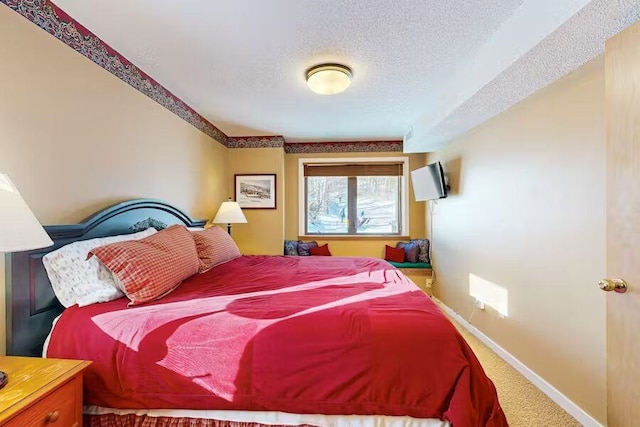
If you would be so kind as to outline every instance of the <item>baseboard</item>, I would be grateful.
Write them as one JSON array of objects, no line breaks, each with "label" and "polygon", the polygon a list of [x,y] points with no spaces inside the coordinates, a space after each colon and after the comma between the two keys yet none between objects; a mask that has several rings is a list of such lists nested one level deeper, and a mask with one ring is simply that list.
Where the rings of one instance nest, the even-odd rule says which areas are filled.
[{"label": "baseboard", "polygon": [[436,298],[432,297],[433,301],[446,313],[492,350],[522,375],[530,381],[551,399],[584,426],[591,427],[603,427],[603,425],[537,374],[475,327],[454,311],[449,307]]}]

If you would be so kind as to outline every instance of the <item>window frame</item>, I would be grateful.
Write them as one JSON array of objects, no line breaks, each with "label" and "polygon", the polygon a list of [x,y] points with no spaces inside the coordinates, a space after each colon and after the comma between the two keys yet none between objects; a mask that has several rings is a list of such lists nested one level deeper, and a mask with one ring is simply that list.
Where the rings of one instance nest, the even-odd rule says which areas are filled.
[{"label": "window frame", "polygon": [[[298,229],[298,235],[301,237],[330,238],[334,237],[347,239],[354,238],[358,239],[405,236],[410,236],[409,225],[409,156],[402,156],[400,157],[376,157],[332,158],[300,158],[298,166],[298,216],[299,220]],[[389,163],[392,162],[403,163],[403,172],[401,176],[400,191],[400,207],[401,211],[399,215],[401,222],[397,233],[377,234],[358,233],[354,234],[343,233],[339,234],[323,234],[319,233],[307,234],[306,227],[306,184],[304,170],[305,164],[322,163],[364,163],[368,164],[381,163]]]}]

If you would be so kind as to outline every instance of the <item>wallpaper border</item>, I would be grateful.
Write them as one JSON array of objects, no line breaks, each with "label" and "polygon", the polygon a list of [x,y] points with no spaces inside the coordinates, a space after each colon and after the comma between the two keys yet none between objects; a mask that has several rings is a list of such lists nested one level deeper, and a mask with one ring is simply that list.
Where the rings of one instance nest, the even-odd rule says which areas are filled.
[{"label": "wallpaper border", "polygon": [[403,152],[403,141],[399,140],[393,141],[342,141],[320,142],[296,143],[289,143],[285,144],[285,152],[293,154],[322,153],[337,153],[360,152]]},{"label": "wallpaper border", "polygon": [[357,152],[403,152],[403,141],[343,141],[287,143],[283,136],[250,136],[230,137],[151,77],[70,16],[50,0],[0,0],[0,4],[4,4],[62,42],[132,87],[150,98],[202,132],[228,148],[283,148],[286,153],[334,153]]},{"label": "wallpaper border", "polygon": [[223,145],[228,146],[228,136],[214,125],[199,114],[192,108],[116,51],[90,31],[49,0],[0,0],[5,5],[64,43],[96,64],[147,96],[198,129]]},{"label": "wallpaper border", "polygon": [[280,148],[285,146],[286,142],[283,136],[244,136],[240,137],[228,137],[228,148]]},{"label": "wallpaper border", "polygon": [[285,141],[284,137],[280,136],[246,136],[242,137],[229,137],[228,148],[284,148],[285,153],[291,154],[333,153],[362,152],[360,153],[375,152],[403,152],[403,141],[399,140],[389,141],[341,141],[319,142],[310,142],[290,143]]}]

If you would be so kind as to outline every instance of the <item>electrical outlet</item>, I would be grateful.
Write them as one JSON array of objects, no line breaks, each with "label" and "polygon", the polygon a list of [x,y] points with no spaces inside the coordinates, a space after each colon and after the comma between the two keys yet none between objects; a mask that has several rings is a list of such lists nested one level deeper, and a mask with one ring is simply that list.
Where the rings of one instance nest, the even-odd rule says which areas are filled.
[{"label": "electrical outlet", "polygon": [[433,283],[432,279],[431,278],[427,278],[426,281],[426,286],[427,288],[431,288]]},{"label": "electrical outlet", "polygon": [[483,310],[485,309],[485,305],[484,302],[478,299],[475,300],[475,305],[478,309]]}]

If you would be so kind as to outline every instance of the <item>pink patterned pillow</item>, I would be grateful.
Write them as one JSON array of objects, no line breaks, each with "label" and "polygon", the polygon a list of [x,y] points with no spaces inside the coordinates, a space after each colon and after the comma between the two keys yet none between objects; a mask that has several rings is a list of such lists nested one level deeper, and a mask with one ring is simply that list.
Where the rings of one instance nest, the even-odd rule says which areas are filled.
[{"label": "pink patterned pillow", "polygon": [[195,243],[189,231],[184,226],[174,225],[141,240],[114,243],[92,249],[89,253],[88,258],[94,255],[113,273],[116,280],[116,284],[131,301],[130,305],[136,305],[154,300],[172,291],[184,280],[198,272],[199,260]]},{"label": "pink patterned pillow", "polygon": [[220,227],[214,226],[202,231],[195,231],[191,233],[196,244],[199,260],[200,260],[199,273],[204,272],[218,265],[232,260],[241,256],[241,254],[236,244],[229,234]]}]

